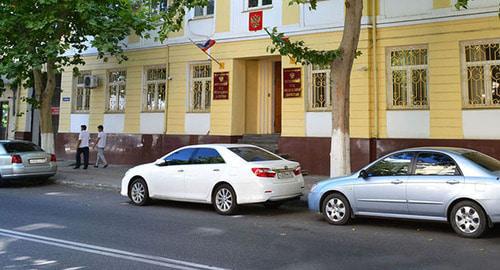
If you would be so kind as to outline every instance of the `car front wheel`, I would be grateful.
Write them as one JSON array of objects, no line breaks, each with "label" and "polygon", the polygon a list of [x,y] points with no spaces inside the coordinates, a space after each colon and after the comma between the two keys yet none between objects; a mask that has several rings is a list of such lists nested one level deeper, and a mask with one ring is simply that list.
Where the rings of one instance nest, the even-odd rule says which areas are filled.
[{"label": "car front wheel", "polygon": [[482,209],[477,203],[470,201],[463,201],[456,204],[453,208],[451,212],[450,221],[452,227],[457,234],[463,237],[470,238],[479,238],[486,231],[487,227],[487,218],[485,213]]},{"label": "car front wheel", "polygon": [[322,212],[324,217],[330,224],[337,225],[343,225],[349,222],[351,215],[351,209],[347,199],[342,195],[338,193],[334,193],[327,196],[323,202],[322,208]]},{"label": "car front wheel", "polygon": [[222,215],[230,215],[235,213],[237,206],[236,195],[233,189],[230,185],[225,184],[218,186],[215,190],[213,194],[212,202],[216,212]]},{"label": "car front wheel", "polygon": [[146,205],[149,201],[149,194],[147,185],[143,178],[136,178],[134,179],[133,179],[129,189],[129,197],[131,200],[133,204],[140,206]]}]

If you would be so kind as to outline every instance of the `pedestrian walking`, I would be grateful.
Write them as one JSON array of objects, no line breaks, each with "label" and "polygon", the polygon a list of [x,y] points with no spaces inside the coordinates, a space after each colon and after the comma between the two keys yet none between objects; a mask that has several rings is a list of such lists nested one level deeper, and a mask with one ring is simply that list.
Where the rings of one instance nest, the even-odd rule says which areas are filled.
[{"label": "pedestrian walking", "polygon": [[81,154],[83,154],[84,163],[83,165],[83,169],[87,169],[89,161],[89,134],[87,130],[87,126],[85,125],[81,125],[81,131],[79,135],[77,146],[76,159],[76,164],[74,168],[75,169],[79,169],[81,164]]},{"label": "pedestrian walking", "polygon": [[95,149],[97,145],[97,153],[96,162],[94,166],[96,168],[100,167],[99,166],[99,162],[100,160],[104,164],[103,168],[107,168],[108,164],[104,155],[104,150],[106,145],[107,135],[104,131],[103,129],[104,129],[102,125],[98,125],[98,136],[96,141],[93,147]]}]

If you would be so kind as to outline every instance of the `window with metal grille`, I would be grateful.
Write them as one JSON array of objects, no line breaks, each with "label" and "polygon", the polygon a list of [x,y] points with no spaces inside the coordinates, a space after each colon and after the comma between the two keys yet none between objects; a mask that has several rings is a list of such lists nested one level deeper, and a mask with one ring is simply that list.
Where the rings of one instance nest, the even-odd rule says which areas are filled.
[{"label": "window with metal grille", "polygon": [[500,40],[486,41],[464,42],[461,47],[462,55],[462,85],[464,101],[464,107],[472,108],[479,107],[500,107]]},{"label": "window with metal grille", "polygon": [[211,92],[211,63],[205,63],[203,64],[194,64],[190,66],[190,73],[191,81],[189,91],[189,112],[210,112]]},{"label": "window with metal grille", "polygon": [[143,93],[143,111],[164,111],[166,103],[166,81],[167,77],[166,68],[163,66],[158,66],[154,67],[149,67],[145,68],[145,75],[144,73],[145,83]]},{"label": "window with metal grille", "polygon": [[212,16],[214,13],[214,0],[209,0],[207,4],[207,6],[201,6],[195,7],[194,12],[194,16],[197,17],[201,17]]},{"label": "window with metal grille", "polygon": [[90,72],[80,72],[79,76],[74,77],[75,84],[73,95],[73,112],[89,112],[90,108],[90,99],[91,91],[89,88],[85,88],[84,85],[84,76],[86,75],[90,75]]},{"label": "window with metal grille", "polygon": [[323,66],[313,65],[309,67],[309,76],[310,80],[309,87],[309,99],[308,97],[309,110],[313,111],[317,110],[322,111],[331,109],[332,96],[331,73],[330,66]]},{"label": "window with metal grille", "polygon": [[429,107],[428,92],[428,51],[426,46],[414,46],[402,48],[392,48],[388,49],[387,57],[388,73],[388,107],[392,109],[426,109]]},{"label": "window with metal grille", "polygon": [[114,71],[109,71],[108,74],[107,109],[108,112],[124,112],[125,108],[126,98],[126,70],[116,70]]}]

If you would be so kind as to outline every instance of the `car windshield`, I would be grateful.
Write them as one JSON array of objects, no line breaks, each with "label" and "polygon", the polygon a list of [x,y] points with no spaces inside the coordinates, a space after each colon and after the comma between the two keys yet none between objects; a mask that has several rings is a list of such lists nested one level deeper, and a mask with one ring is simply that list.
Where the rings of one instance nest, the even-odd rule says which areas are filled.
[{"label": "car windshield", "polygon": [[500,161],[487,155],[477,152],[473,151],[475,152],[468,152],[461,155],[482,167],[492,172],[495,172],[500,171]]},{"label": "car windshield", "polygon": [[4,143],[3,146],[5,149],[7,153],[16,153],[29,152],[42,151],[42,149],[38,146],[32,143],[22,142],[7,142],[9,143]]},{"label": "car windshield", "polygon": [[230,147],[232,148],[227,148],[231,151],[236,154],[243,159],[248,162],[269,161],[277,160],[281,160],[282,159],[278,156],[265,151],[258,148],[252,147]]}]

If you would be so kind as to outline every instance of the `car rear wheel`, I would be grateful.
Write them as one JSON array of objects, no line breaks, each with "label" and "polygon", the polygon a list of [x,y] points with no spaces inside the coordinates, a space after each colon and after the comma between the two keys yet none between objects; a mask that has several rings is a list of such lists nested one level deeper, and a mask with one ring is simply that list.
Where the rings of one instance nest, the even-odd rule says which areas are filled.
[{"label": "car rear wheel", "polygon": [[470,201],[463,201],[456,204],[452,209],[450,217],[450,222],[452,227],[457,234],[463,237],[470,238],[479,238],[486,231],[487,227],[487,218],[485,213],[481,207],[477,203]]},{"label": "car rear wheel", "polygon": [[222,215],[230,215],[235,213],[237,206],[236,198],[236,194],[231,186],[226,184],[222,184],[216,188],[213,194],[212,202],[216,212]]},{"label": "car rear wheel", "polygon": [[131,200],[133,204],[140,206],[146,205],[149,201],[149,194],[147,185],[143,178],[136,178],[134,179],[133,179],[129,189],[129,197]]},{"label": "car rear wheel", "polygon": [[324,200],[322,206],[322,212],[324,217],[330,224],[337,225],[343,225],[349,222],[351,215],[351,209],[347,199],[342,195],[338,193],[334,193],[327,196]]}]

